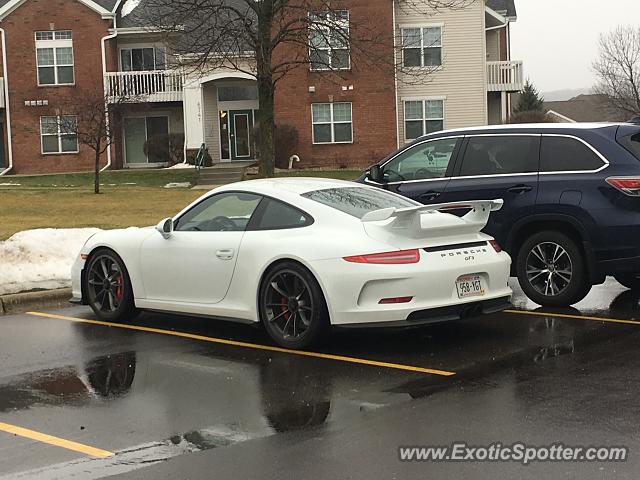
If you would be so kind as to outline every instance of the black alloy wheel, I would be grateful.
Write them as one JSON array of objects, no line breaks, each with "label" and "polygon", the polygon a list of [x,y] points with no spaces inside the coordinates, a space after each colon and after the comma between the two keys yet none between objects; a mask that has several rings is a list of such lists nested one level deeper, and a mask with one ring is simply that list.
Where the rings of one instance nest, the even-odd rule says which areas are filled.
[{"label": "black alloy wheel", "polygon": [[305,348],[319,340],[323,335],[329,323],[326,305],[320,288],[316,280],[305,268],[294,262],[286,262],[278,265],[267,273],[262,283],[260,291],[260,315],[263,323],[270,337],[281,346],[289,348]]},{"label": "black alloy wheel", "polygon": [[130,319],[136,312],[133,300],[133,294],[128,274],[122,261],[116,253],[106,249],[101,249],[91,256],[85,271],[85,292],[87,296],[88,303],[98,318],[109,321]]}]

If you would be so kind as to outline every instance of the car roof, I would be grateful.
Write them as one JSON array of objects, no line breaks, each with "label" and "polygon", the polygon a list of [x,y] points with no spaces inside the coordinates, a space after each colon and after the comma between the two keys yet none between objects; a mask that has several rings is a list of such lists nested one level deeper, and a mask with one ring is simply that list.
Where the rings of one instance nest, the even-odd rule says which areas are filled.
[{"label": "car roof", "polygon": [[533,123],[529,124],[511,124],[487,126],[482,126],[442,130],[420,138],[424,138],[441,136],[453,133],[459,134],[474,133],[515,132],[527,131],[529,133],[532,131],[561,131],[584,130],[594,130],[620,126],[621,125],[629,125],[625,123]]}]

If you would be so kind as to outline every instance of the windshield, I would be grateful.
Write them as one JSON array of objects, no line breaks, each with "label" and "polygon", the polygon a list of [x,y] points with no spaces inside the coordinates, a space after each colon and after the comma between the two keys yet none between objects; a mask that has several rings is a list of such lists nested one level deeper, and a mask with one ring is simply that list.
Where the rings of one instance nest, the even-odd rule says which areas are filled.
[{"label": "windshield", "polygon": [[302,194],[302,196],[323,204],[358,218],[362,218],[366,214],[372,211],[388,208],[405,208],[419,206],[420,204],[411,200],[399,196],[383,190],[361,187],[341,187],[314,191]]}]

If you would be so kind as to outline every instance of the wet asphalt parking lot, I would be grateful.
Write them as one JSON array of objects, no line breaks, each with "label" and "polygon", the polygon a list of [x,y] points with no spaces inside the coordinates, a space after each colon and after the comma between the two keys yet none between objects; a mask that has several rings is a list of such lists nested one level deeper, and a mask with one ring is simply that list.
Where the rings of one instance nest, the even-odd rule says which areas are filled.
[{"label": "wet asphalt parking lot", "polygon": [[[626,290],[610,279],[573,308],[552,312],[529,303],[515,285],[514,310],[490,316],[407,331],[341,331],[334,334],[327,345],[311,353],[297,353],[275,348],[258,328],[210,320],[146,313],[125,325],[97,323],[87,306],[0,317],[0,479],[91,479],[112,477],[125,479],[314,478],[637,478],[640,471],[640,294]],[[526,466],[513,462],[399,462],[398,447],[409,445],[447,445],[455,440],[478,446],[502,443],[626,446],[630,449],[627,462],[575,463],[536,463]]]}]

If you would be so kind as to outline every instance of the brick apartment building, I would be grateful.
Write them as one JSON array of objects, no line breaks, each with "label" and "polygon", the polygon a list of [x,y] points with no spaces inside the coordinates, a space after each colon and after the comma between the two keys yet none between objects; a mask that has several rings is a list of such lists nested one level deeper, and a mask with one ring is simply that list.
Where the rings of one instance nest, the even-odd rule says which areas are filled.
[{"label": "brick apartment building", "polygon": [[[106,98],[115,103],[125,89],[135,85],[136,95],[125,107],[118,125],[118,140],[103,157],[103,166],[111,168],[166,167],[166,158],[144,153],[146,140],[172,133],[184,134],[186,152],[193,152],[204,143],[215,163],[255,159],[250,133],[259,107],[255,80],[251,75],[226,69],[195,75],[176,68],[161,37],[141,21],[145,0],[0,0],[0,38],[2,42],[1,131],[5,141],[0,154],[0,174],[24,174],[91,170],[93,163],[93,152],[57,126],[62,106],[80,89],[103,89]],[[500,123],[507,119],[510,108],[510,94],[523,88],[522,62],[510,60],[509,24],[516,19],[514,0],[477,0],[464,9],[441,10],[425,16],[399,6],[402,2],[387,0],[355,0],[346,3],[339,19],[346,27],[358,18],[375,18],[381,31],[396,39],[396,53],[408,68],[431,69],[424,82],[405,81],[403,73],[383,75],[370,69],[359,69],[350,59],[350,50],[327,47],[325,54],[341,62],[341,81],[329,80],[312,66],[300,66],[279,82],[275,100],[276,122],[293,125],[298,131],[299,140],[296,152],[301,159],[299,166],[365,166],[387,155],[400,145],[419,136],[440,129]]]}]

